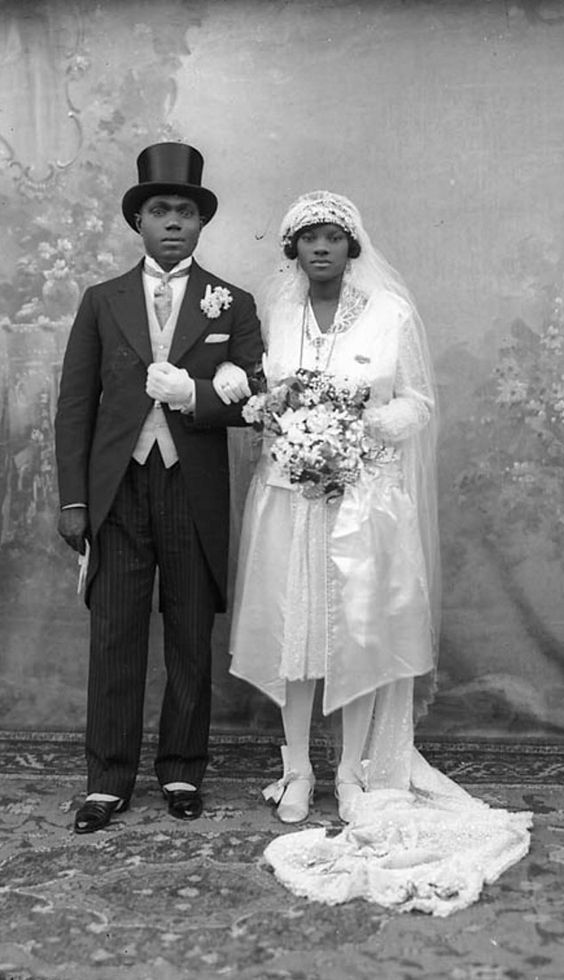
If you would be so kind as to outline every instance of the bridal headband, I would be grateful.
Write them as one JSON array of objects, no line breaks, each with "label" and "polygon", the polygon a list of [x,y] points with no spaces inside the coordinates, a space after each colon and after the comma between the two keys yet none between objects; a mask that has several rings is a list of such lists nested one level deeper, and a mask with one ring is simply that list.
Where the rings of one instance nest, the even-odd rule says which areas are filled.
[{"label": "bridal headband", "polygon": [[345,197],[328,191],[315,191],[301,196],[291,205],[282,222],[280,232],[282,246],[290,244],[295,235],[304,227],[320,224],[335,224],[342,228],[358,241],[362,224],[359,212],[353,203]]}]

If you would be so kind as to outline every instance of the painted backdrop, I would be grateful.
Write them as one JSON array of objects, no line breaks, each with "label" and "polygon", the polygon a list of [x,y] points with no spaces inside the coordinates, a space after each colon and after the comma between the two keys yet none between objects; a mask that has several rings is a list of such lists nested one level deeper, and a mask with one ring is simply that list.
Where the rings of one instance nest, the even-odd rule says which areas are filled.
[{"label": "painted backdrop", "polygon": [[[60,363],[74,309],[86,284],[128,268],[139,256],[139,242],[120,217],[120,196],[136,181],[135,158],[144,145],[163,139],[182,139],[201,148],[206,159],[204,180],[219,196],[220,212],[203,234],[198,255],[210,267],[253,291],[278,260],[277,225],[288,203],[300,192],[326,186],[357,201],[374,241],[406,277],[426,323],[441,391],[441,514],[445,591],[439,695],[421,730],[430,735],[564,736],[563,469],[564,405],[564,101],[564,4],[555,2],[348,0],[133,0],[4,0],[0,5],[0,202],[2,221],[0,292],[0,726],[7,729],[80,730],[84,724],[88,617],[76,593],[76,558],[57,538],[53,427]],[[276,712],[262,698],[227,676],[226,618],[217,623],[214,676],[216,729],[265,730],[277,724]],[[162,681],[155,619],[146,726],[154,729]]]}]

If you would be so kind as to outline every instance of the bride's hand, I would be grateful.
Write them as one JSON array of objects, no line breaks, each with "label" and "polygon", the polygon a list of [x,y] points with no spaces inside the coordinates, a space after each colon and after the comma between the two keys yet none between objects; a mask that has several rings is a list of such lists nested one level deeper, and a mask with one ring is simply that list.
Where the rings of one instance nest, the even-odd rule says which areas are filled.
[{"label": "bride's hand", "polygon": [[245,371],[231,362],[223,362],[217,369],[212,382],[215,391],[219,398],[227,405],[241,401],[242,399],[250,397],[251,393]]}]

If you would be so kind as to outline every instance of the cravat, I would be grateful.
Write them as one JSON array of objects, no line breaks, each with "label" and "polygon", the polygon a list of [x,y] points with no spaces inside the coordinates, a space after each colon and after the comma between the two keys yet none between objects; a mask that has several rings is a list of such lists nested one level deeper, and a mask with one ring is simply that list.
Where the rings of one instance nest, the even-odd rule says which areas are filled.
[{"label": "cravat", "polygon": [[170,279],[174,278],[178,278],[189,275],[189,267],[170,273],[161,273],[146,265],[144,271],[149,275],[158,278],[159,282],[156,286],[153,298],[155,312],[161,331],[166,324],[170,316],[172,308],[173,294],[172,288],[170,284]]}]

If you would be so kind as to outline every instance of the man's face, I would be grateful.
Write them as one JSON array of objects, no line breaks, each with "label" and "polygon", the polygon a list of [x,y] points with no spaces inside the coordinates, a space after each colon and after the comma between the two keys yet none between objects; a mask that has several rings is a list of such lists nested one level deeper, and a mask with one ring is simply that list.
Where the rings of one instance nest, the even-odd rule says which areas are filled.
[{"label": "man's face", "polygon": [[192,254],[197,244],[202,224],[197,204],[190,198],[178,195],[157,195],[146,199],[136,217],[137,228],[143,239],[147,253],[154,258],[164,271],[169,271],[179,262]]}]

